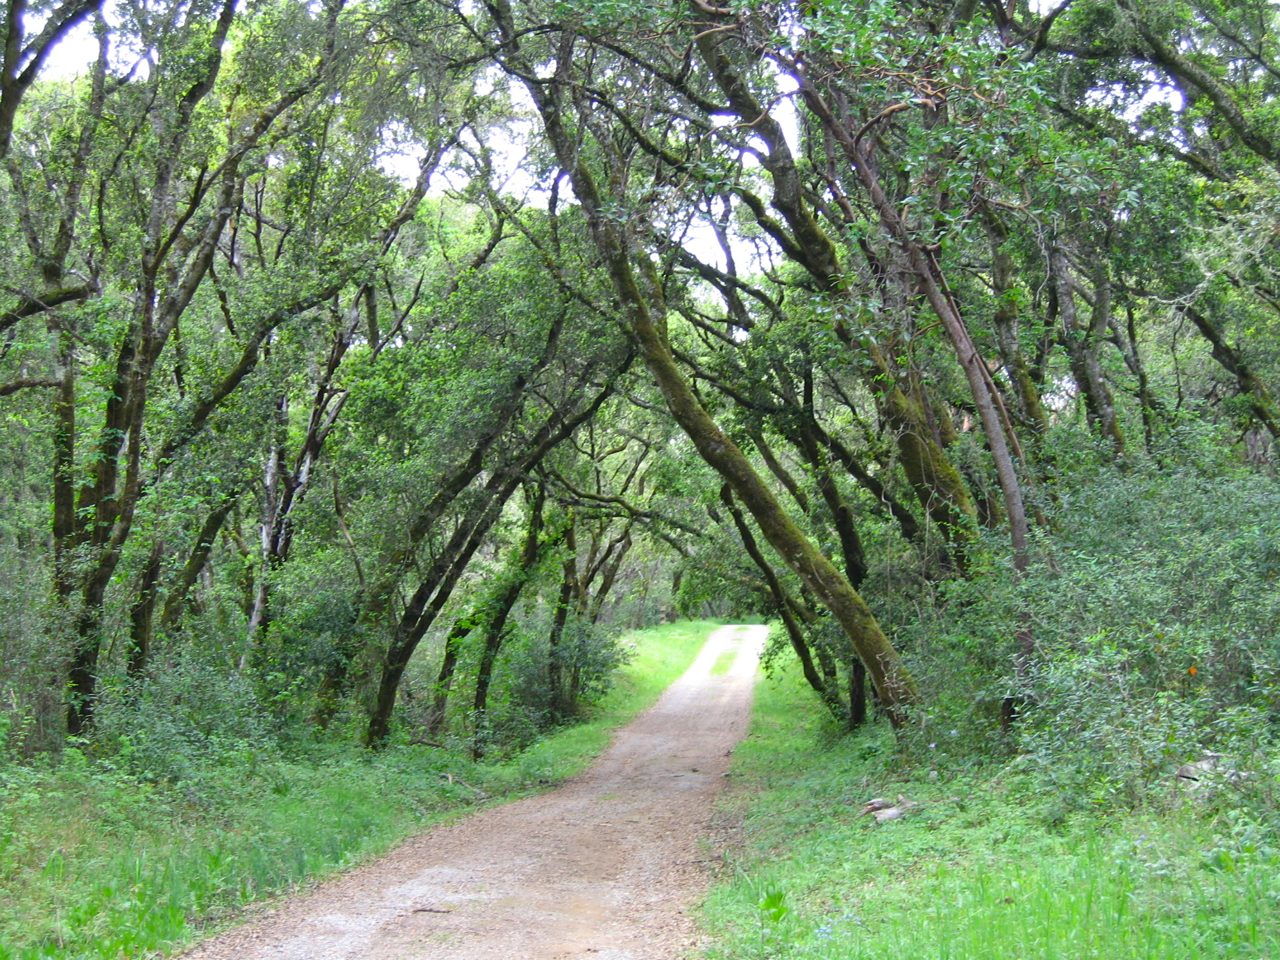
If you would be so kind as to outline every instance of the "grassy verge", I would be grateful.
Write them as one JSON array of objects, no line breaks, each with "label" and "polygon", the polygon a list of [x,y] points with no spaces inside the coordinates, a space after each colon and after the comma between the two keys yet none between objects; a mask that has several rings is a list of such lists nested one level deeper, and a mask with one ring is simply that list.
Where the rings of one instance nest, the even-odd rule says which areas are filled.
[{"label": "grassy verge", "polygon": [[[753,731],[734,754],[734,789],[725,801],[742,820],[742,837],[726,853],[731,869],[703,906],[702,925],[720,939],[708,953],[713,958],[959,960],[1074,960],[1078,958],[1181,960],[1280,956],[1280,853],[1271,845],[1275,830],[1222,797],[1216,808],[1194,805],[1158,817],[1112,810],[1070,815],[1019,762],[984,767],[965,762],[943,734],[918,757],[905,756],[886,730],[845,738],[829,737],[820,709],[793,670],[758,685]],[[861,811],[866,799],[901,795],[922,804],[900,819],[877,825]]]},{"label": "grassy verge", "polygon": [[607,744],[611,731],[649,705],[690,663],[715,623],[686,622],[634,633],[635,658],[621,671],[614,687],[581,724],[550,735],[511,761],[476,766],[445,750],[423,746],[396,747],[376,755],[347,748],[317,747],[290,759],[247,753],[235,764],[177,784],[142,782],[73,749],[45,765],[0,765],[0,959],[132,957],[170,952],[254,901],[382,853],[408,835],[490,797],[512,798],[577,772]]}]

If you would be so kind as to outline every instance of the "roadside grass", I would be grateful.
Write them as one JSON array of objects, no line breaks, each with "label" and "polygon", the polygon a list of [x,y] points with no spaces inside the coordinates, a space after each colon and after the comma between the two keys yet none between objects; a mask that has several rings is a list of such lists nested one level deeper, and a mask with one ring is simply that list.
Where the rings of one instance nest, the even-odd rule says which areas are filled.
[{"label": "roadside grass", "polygon": [[[707,951],[710,958],[957,960],[1186,960],[1280,957],[1280,853],[1275,846],[1275,829],[1223,795],[1215,807],[1191,804],[1156,815],[1108,809],[1070,814],[1021,761],[975,765],[947,747],[945,734],[915,757],[905,754],[885,728],[837,739],[796,671],[788,669],[758,684],[752,731],[736,751],[723,817],[742,819],[741,837],[723,852],[730,867],[702,906],[701,923],[718,941]],[[922,804],[901,819],[877,825],[861,811],[866,799],[901,795]]]},{"label": "roadside grass", "polygon": [[116,769],[109,758],[94,761],[72,747],[58,759],[30,764],[0,763],[0,960],[119,958],[169,953],[230,918],[249,904],[381,854],[411,834],[492,798],[512,799],[579,772],[606,745],[613,730],[650,705],[692,661],[715,623],[703,621],[672,624],[629,635],[636,655],[619,673],[612,691],[590,710],[581,724],[552,733],[520,755],[499,763],[472,765],[459,754],[428,746],[396,746],[378,754],[332,745],[315,745],[290,758],[247,750],[237,760],[189,781],[149,783]]}]

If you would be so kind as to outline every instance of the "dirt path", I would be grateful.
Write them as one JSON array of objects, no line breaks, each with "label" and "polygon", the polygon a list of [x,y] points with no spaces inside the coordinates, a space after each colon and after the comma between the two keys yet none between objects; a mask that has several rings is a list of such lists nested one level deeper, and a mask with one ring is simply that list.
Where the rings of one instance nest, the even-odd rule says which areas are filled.
[{"label": "dirt path", "polygon": [[[406,843],[385,858],[339,878],[261,918],[210,940],[187,956],[192,960],[336,960],[340,958],[462,960],[546,960],[583,955],[614,960],[661,960],[686,956],[696,944],[696,932],[685,911],[706,885],[697,838],[709,817],[733,748],[746,731],[756,666],[766,627],[725,627],[714,632],[688,671],[667,690],[657,704],[618,732],[611,747],[586,773],[554,791],[484,811]],[[737,653],[728,672],[711,670],[725,653]]]}]

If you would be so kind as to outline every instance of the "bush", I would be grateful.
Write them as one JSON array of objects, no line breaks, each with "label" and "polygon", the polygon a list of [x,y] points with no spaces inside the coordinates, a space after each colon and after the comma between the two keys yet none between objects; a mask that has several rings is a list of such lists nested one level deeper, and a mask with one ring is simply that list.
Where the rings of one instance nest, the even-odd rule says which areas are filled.
[{"label": "bush", "polygon": [[[922,725],[962,730],[969,745],[1007,745],[1035,757],[1048,783],[1076,803],[1119,801],[1132,804],[1170,796],[1166,786],[1177,767],[1211,751],[1236,756],[1241,763],[1270,749],[1280,729],[1278,626],[1280,622],[1280,493],[1272,479],[1242,472],[1211,477],[1191,468],[1162,472],[1153,465],[1136,465],[1125,472],[1109,467],[1084,468],[1059,480],[1050,520],[1056,527],[1021,582],[1003,567],[979,571],[972,580],[948,584],[937,607],[926,607],[900,638],[930,694]],[[1004,741],[998,734],[1000,706],[1005,697],[1016,698],[1023,719]],[[1019,672],[1016,633],[1026,623],[1033,632],[1035,654]],[[1008,553],[1005,544],[991,543],[991,556]]]},{"label": "bush", "polygon": [[131,685],[119,681],[106,689],[98,710],[95,746],[100,753],[116,756],[116,763],[131,774],[151,781],[196,779],[225,765],[247,766],[251,771],[259,758],[273,753],[275,746],[264,707],[248,679],[203,656],[198,648],[186,647],[150,678]]}]

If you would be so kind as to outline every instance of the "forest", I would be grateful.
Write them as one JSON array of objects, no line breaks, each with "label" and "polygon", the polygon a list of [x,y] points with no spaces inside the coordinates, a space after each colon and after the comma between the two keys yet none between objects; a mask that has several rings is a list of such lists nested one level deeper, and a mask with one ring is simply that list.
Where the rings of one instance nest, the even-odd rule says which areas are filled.
[{"label": "forest", "polygon": [[[434,749],[464,778],[589,715],[633,651],[628,631],[690,617],[771,623],[766,670],[799,675],[830,739],[881,738],[923,770],[942,741],[957,766],[1019,763],[1060,822],[1182,807],[1175,771],[1188,764],[1268,871],[1280,856],[1280,485],[1280,11],[1268,0],[443,0],[6,0],[0,59],[0,737],[0,886],[53,861],[22,838],[22,819],[90,781],[133,804],[217,804],[215,783],[253,776],[259,765],[381,764]],[[11,955],[43,957],[65,938],[52,919]]]}]

